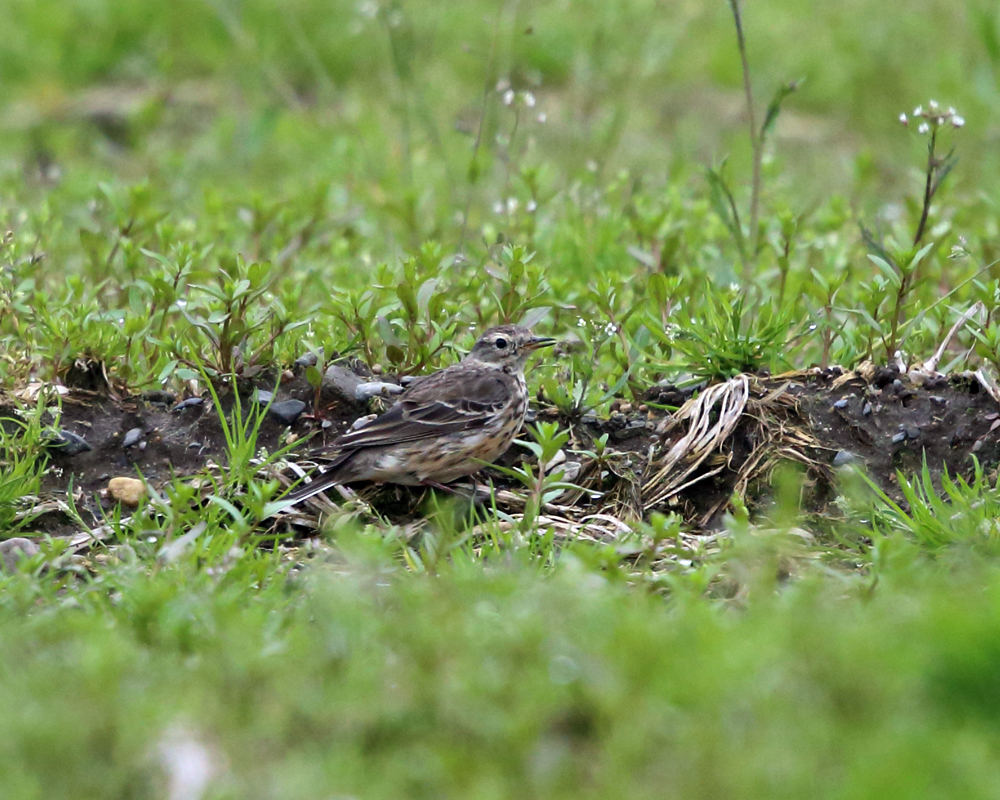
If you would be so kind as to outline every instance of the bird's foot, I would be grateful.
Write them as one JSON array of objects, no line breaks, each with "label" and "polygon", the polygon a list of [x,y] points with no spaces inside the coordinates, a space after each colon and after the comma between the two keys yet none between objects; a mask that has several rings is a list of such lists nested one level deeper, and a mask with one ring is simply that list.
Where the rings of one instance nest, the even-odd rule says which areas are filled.
[{"label": "bird's foot", "polygon": [[451,494],[458,494],[457,490],[454,488],[436,481],[426,479],[420,482],[421,484],[427,487],[432,488]]}]

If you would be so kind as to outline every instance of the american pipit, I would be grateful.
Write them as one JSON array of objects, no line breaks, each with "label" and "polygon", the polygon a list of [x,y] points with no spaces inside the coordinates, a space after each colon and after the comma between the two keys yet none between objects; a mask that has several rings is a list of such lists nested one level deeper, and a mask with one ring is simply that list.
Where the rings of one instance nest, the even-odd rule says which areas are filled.
[{"label": "american pipit", "polygon": [[554,344],[555,339],[535,336],[525,328],[507,325],[487,330],[460,363],[414,381],[387,412],[332,442],[333,459],[314,480],[283,498],[290,505],[311,497],[334,485],[366,480],[401,484],[438,486],[479,471],[484,462],[492,462],[508,448],[524,421],[528,406],[528,393],[523,371],[527,358],[536,349]]}]

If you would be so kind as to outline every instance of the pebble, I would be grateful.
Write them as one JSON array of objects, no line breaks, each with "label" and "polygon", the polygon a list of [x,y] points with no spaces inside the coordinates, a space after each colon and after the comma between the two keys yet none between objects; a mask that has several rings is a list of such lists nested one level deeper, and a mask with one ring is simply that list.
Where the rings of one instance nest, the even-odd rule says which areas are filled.
[{"label": "pebble", "polygon": [[864,416],[869,416],[872,412],[872,405],[870,402],[866,402],[863,408],[862,412]]},{"label": "pebble", "polygon": [[374,397],[386,397],[399,394],[405,391],[404,387],[397,384],[378,381],[380,382],[363,382],[358,384],[355,389],[355,399],[359,402],[366,402]]},{"label": "pebble", "polygon": [[897,444],[903,442],[907,437],[906,431],[900,431],[893,435],[891,440],[893,444]]},{"label": "pebble", "polygon": [[144,392],[141,396],[142,399],[151,404],[169,406],[174,404],[176,400],[176,396],[171,392],[160,390],[151,390],[153,391]]},{"label": "pebble", "polygon": [[266,405],[274,400],[274,393],[270,391],[259,389],[255,389],[253,396],[253,402],[260,405]]},{"label": "pebble", "polygon": [[0,542],[0,553],[2,570],[9,573],[16,570],[18,561],[24,558],[29,558],[39,553],[39,547],[34,541],[21,537],[15,537]]},{"label": "pebble", "polygon": [[611,438],[618,441],[625,440],[640,435],[642,428],[646,426],[643,422],[642,425],[638,427],[634,426],[631,424],[620,429],[612,432]]},{"label": "pebble", "polygon": [[556,467],[566,462],[567,458],[565,451],[560,448],[555,454],[543,467],[543,471],[547,473],[551,471]]},{"label": "pebble", "polygon": [[856,462],[858,458],[854,453],[842,449],[837,452],[833,460],[833,466],[837,467]]},{"label": "pebble", "polygon": [[372,365],[371,370],[372,374],[377,376],[383,374],[383,369],[382,364],[376,363]]},{"label": "pebble", "polygon": [[904,432],[905,432],[907,438],[912,439],[916,439],[920,437],[921,433],[920,428],[916,427],[906,427]]},{"label": "pebble", "polygon": [[983,440],[979,439],[973,444],[972,451],[974,453],[979,452],[982,448],[984,444]]},{"label": "pebble", "polygon": [[109,494],[116,500],[127,506],[134,507],[138,506],[140,502],[146,495],[146,488],[143,482],[139,479],[128,477],[115,477],[109,481],[107,489]]},{"label": "pebble", "polygon": [[268,409],[268,413],[275,417],[280,423],[291,426],[303,412],[306,407],[306,403],[300,400],[294,399],[284,401],[272,404]]},{"label": "pebble", "polygon": [[849,403],[848,398],[842,398],[834,403],[833,407],[837,409],[843,409],[848,407]]},{"label": "pebble", "polygon": [[879,389],[883,388],[898,379],[899,372],[894,368],[883,367],[874,372],[871,382]]},{"label": "pebble", "polygon": [[281,384],[284,385],[294,380],[295,376],[294,371],[287,369],[282,371],[280,381]]},{"label": "pebble", "polygon": [[370,414],[361,417],[354,421],[350,426],[349,431],[355,430],[359,428],[377,417],[378,416],[374,414]]},{"label": "pebble", "polygon": [[942,407],[946,406],[948,401],[944,397],[938,396],[931,396],[929,399],[932,404],[938,406]]},{"label": "pebble", "polygon": [[318,363],[318,359],[324,357],[324,352],[321,347],[318,352],[308,352],[295,360],[294,365],[303,369],[314,366]]},{"label": "pebble", "polygon": [[200,407],[204,404],[204,398],[200,397],[192,397],[182,401],[171,408],[171,413],[178,412],[189,408]]},{"label": "pebble", "polygon": [[66,456],[73,456],[93,449],[91,445],[82,437],[68,430],[61,430],[57,431],[53,431],[48,439],[48,445],[49,449],[53,449]]},{"label": "pebble", "polygon": [[624,414],[629,414],[632,410],[632,404],[628,402],[624,402],[619,406],[619,411]]},{"label": "pebble", "polygon": [[143,429],[137,427],[131,429],[126,433],[121,445],[123,449],[128,449],[139,443],[143,435]]},{"label": "pebble", "polygon": [[578,461],[566,461],[563,466],[563,475],[562,480],[568,482],[573,482],[579,475],[582,469],[582,463]]}]

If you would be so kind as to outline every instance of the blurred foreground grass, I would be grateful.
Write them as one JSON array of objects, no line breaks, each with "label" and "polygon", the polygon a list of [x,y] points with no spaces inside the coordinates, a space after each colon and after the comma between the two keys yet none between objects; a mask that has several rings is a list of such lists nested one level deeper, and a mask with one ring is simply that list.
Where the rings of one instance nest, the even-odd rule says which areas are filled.
[{"label": "blurred foreground grass", "polygon": [[356,569],[335,579],[320,568],[304,578],[275,577],[257,591],[183,570],[148,576],[137,570],[107,570],[89,589],[42,601],[27,581],[6,585],[2,602],[0,761],[6,797],[164,797],[169,775],[202,768],[212,777],[207,797],[640,797],[994,797],[998,780],[995,664],[1000,638],[996,566],[891,576],[870,601],[815,574],[776,594],[751,592],[749,608],[741,612],[680,591],[668,602],[608,583],[569,564],[545,581],[516,565],[450,570],[435,580],[381,577]]}]

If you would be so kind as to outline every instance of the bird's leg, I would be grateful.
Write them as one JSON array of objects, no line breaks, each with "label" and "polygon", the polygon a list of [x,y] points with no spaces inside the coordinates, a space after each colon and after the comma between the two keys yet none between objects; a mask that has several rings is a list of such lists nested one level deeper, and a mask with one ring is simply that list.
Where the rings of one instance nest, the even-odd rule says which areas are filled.
[{"label": "bird's leg", "polygon": [[428,479],[421,480],[422,485],[442,491],[451,494],[458,494],[457,490],[447,485]]}]

